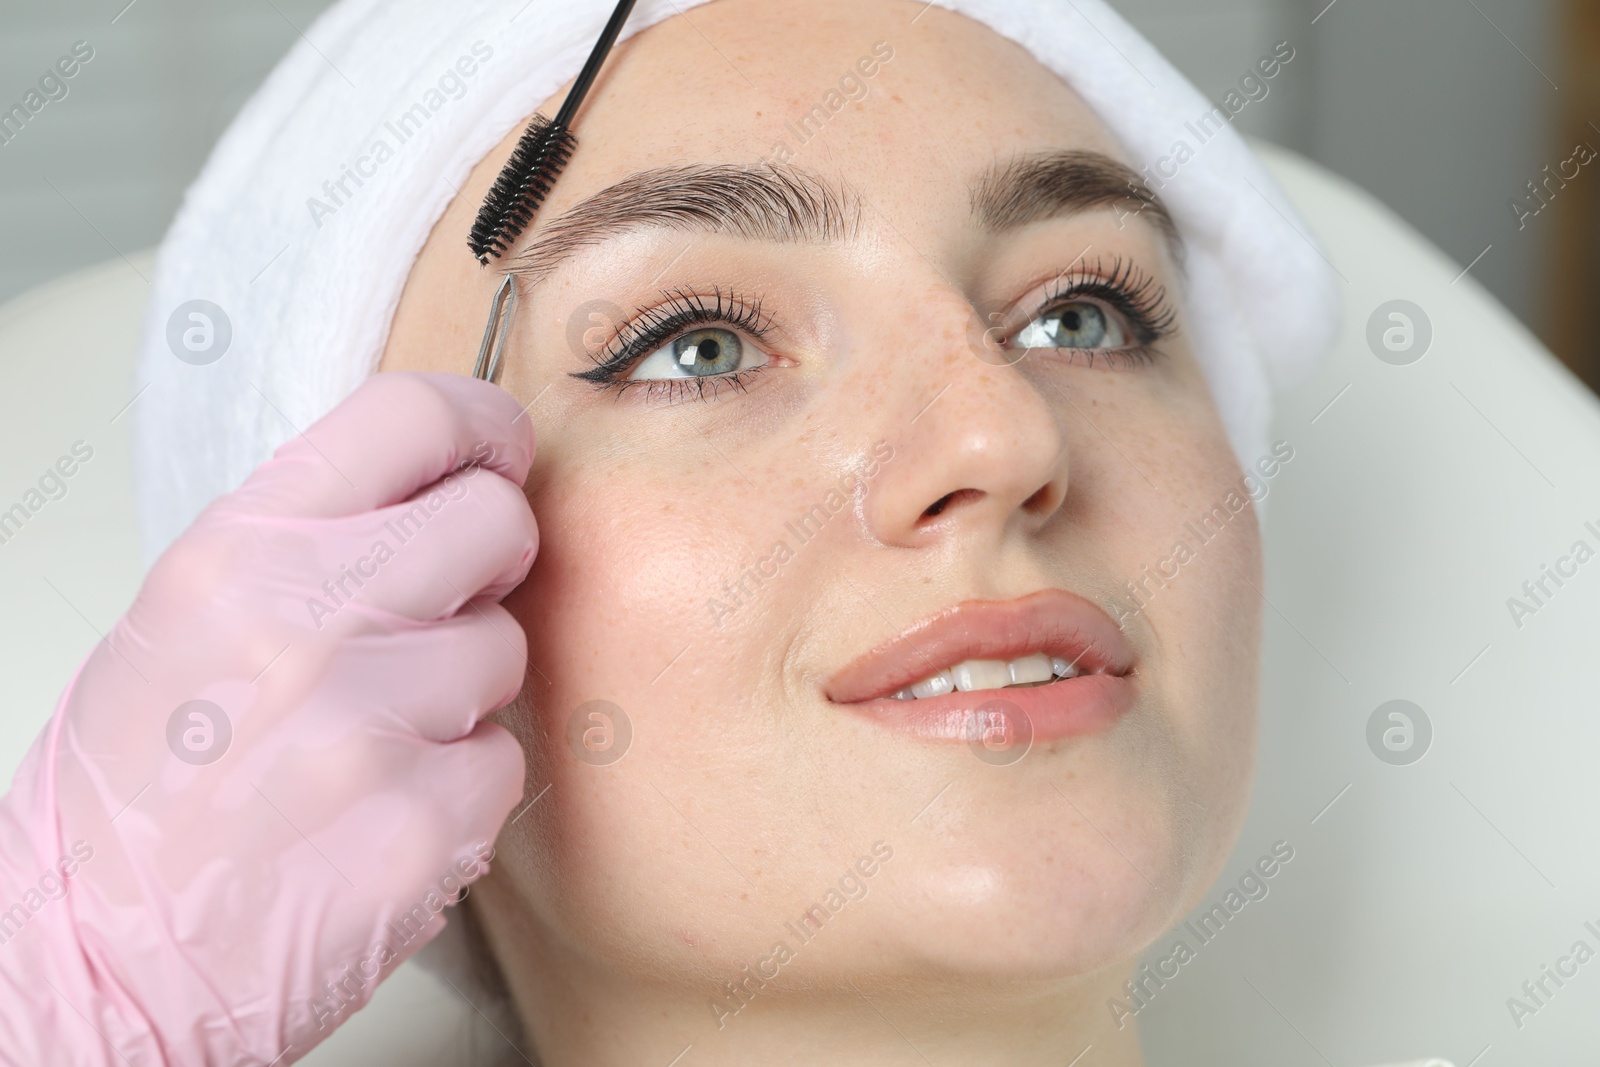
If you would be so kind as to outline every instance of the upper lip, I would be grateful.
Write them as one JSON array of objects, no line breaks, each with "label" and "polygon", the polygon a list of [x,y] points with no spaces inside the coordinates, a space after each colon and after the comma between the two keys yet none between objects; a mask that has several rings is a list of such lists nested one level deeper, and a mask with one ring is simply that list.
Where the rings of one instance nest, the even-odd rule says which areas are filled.
[{"label": "upper lip", "polygon": [[1091,601],[1065,590],[1046,589],[1009,601],[968,600],[955,605],[913,624],[898,636],[861,655],[831,677],[824,688],[829,699],[837,703],[853,703],[885,697],[966,659],[1008,660],[1040,652],[1075,663],[1080,671],[1124,675],[1132,669],[1133,653],[1128,640],[1108,615]]}]

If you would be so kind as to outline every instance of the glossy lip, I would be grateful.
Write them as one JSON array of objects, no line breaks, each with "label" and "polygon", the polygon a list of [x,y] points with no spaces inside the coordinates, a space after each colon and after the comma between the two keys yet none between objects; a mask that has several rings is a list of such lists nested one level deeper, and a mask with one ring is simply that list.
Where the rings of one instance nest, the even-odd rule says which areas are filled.
[{"label": "glossy lip", "polygon": [[[1025,732],[1034,740],[1046,741],[1085,734],[1110,724],[1132,707],[1134,655],[1127,638],[1105,612],[1087,599],[1061,589],[1046,589],[1012,601],[965,601],[912,625],[900,635],[852,661],[825,684],[827,699],[886,725],[928,738],[971,741],[981,738],[1002,719],[1013,732]],[[895,700],[892,694],[965,659],[1011,660],[1037,651],[1077,665],[1080,675],[1038,686],[980,690],[915,700]]]}]

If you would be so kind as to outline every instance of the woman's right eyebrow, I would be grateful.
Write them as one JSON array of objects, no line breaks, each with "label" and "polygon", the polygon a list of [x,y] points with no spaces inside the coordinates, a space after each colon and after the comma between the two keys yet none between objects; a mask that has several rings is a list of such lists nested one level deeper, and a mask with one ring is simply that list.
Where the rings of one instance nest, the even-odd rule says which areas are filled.
[{"label": "woman's right eyebrow", "polygon": [[[583,200],[544,228],[526,249],[508,260],[508,272],[537,283],[576,252],[634,230],[653,227],[689,232],[720,233],[773,242],[825,242],[850,239],[860,231],[864,200],[853,190],[802,168],[781,164],[696,164],[641,170]],[[1171,215],[1136,171],[1102,153],[1082,150],[1050,150],[1019,155],[986,169],[970,186],[970,207],[975,220],[986,229],[999,233],[1053,217],[1067,216],[1110,204],[1131,204],[1130,214],[1155,227],[1167,240],[1181,263],[1181,241]]]},{"label": "woman's right eyebrow", "polygon": [[636,229],[651,227],[710,233],[722,233],[775,242],[847,240],[857,233],[861,216],[860,198],[811,172],[787,165],[686,164],[637,172],[585,199],[548,225],[525,250],[510,260],[509,272],[537,282],[579,250]]}]

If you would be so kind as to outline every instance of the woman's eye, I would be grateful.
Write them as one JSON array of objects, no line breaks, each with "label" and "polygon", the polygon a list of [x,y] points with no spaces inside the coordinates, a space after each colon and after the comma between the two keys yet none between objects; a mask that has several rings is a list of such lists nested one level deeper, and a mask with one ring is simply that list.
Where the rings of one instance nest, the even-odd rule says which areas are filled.
[{"label": "woman's eye", "polygon": [[1129,341],[1119,319],[1096,304],[1088,301],[1077,300],[1060,304],[1035,318],[1018,332],[1012,343],[1014,347],[1029,349],[1038,348],[1055,348],[1112,349],[1124,347]]},{"label": "woman's eye", "polygon": [[709,327],[688,332],[655,350],[641,360],[628,376],[628,380],[657,380],[710,377],[763,366],[768,358],[752,346],[744,343],[736,333],[723,328]]}]

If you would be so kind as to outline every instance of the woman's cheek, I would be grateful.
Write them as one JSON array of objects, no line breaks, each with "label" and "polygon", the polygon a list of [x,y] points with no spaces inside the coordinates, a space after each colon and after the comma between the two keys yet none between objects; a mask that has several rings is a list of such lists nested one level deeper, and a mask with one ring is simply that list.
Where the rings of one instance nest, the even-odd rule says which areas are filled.
[{"label": "woman's cheek", "polygon": [[[771,514],[721,483],[714,494],[630,468],[611,477],[569,475],[560,499],[536,507],[544,540],[530,579],[505,602],[528,633],[532,727],[547,746],[542,781],[530,781],[530,797],[551,781],[550,795],[531,810],[522,827],[546,859],[536,867],[524,847],[521,890],[550,924],[605,956],[620,959],[669,935],[653,924],[670,921],[691,929],[718,930],[732,968],[770,940],[770,915],[758,894],[735,915],[729,908],[751,888],[707,842],[744,862],[769,819],[755,815],[749,783],[782,762],[769,716],[751,713],[769,698],[751,677],[749,624],[761,611],[754,606],[717,627],[707,606],[769,539],[759,516]],[[591,762],[582,749],[584,730],[617,730],[619,723],[592,719],[601,700],[626,716],[629,748],[615,763]],[[637,863],[641,854],[653,857],[647,871]]]},{"label": "woman's cheek", "polygon": [[[1216,833],[1208,876],[1217,874],[1242,825],[1256,758],[1261,619],[1263,610],[1259,521],[1236,477],[1220,480],[1213,476],[1208,487],[1216,497],[1191,519],[1183,537],[1194,555],[1181,569],[1167,605],[1152,605],[1167,626],[1168,671],[1173,691],[1184,695],[1173,703],[1173,724],[1187,735],[1202,806],[1209,811]],[[1238,512],[1216,511],[1211,505],[1227,501],[1231,492]],[[1223,467],[1237,475],[1231,453]],[[1200,522],[1202,514],[1213,516],[1210,524]]]},{"label": "woman's cheek", "polygon": [[634,754],[671,761],[685,749],[708,753],[736,735],[747,750],[765,745],[758,718],[748,714],[753,696],[768,684],[761,657],[747,654],[764,646],[749,624],[765,614],[772,591],[741,580],[771,547],[771,516],[785,514],[706,448],[718,467],[686,473],[682,465],[627,459],[596,471],[567,470],[550,479],[562,492],[541,494],[533,501],[543,536],[539,555],[528,580],[506,603],[527,631],[531,682],[543,727],[553,739],[563,737],[581,706],[596,700],[613,702],[631,719]]},{"label": "woman's cheek", "polygon": [[1116,513],[1097,527],[1127,533],[1102,545],[1118,599],[1132,615],[1124,628],[1145,629],[1152,643],[1151,676],[1184,756],[1191,799],[1207,814],[1199,861],[1209,877],[1223,861],[1244,816],[1256,752],[1260,625],[1263,607],[1262,550],[1258,517],[1227,435],[1207,396],[1188,394],[1204,387],[1196,375],[1185,392],[1163,403],[1133,394],[1121,408],[1123,433],[1111,432],[1118,450],[1085,451],[1084,465],[1094,464],[1097,496]]}]

